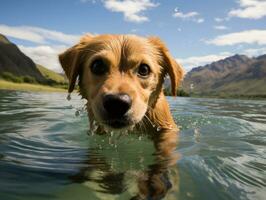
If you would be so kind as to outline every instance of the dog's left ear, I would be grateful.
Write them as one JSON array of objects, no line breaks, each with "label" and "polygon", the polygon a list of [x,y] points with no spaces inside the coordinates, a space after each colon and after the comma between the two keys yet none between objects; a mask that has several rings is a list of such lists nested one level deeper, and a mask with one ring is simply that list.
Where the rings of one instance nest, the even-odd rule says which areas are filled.
[{"label": "dog's left ear", "polygon": [[164,43],[157,37],[149,37],[148,39],[159,51],[160,55],[162,59],[161,60],[162,63],[160,63],[161,66],[166,69],[166,73],[168,73],[170,77],[171,81],[171,85],[172,95],[176,96],[176,93],[179,85],[184,75],[184,71],[181,65],[177,63],[177,61],[171,56],[169,51]]},{"label": "dog's left ear", "polygon": [[80,69],[82,53],[83,47],[90,41],[93,36],[91,35],[86,35],[82,37],[79,43],[68,49],[64,52],[59,55],[59,60],[62,67],[69,81],[69,85],[68,92],[71,93],[74,89],[77,77],[78,77]]}]

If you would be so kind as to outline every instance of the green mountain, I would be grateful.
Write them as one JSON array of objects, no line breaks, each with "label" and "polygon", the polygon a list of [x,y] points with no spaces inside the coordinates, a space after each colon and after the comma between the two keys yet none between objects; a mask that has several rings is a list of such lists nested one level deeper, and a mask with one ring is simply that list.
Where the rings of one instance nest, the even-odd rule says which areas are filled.
[{"label": "green mountain", "polygon": [[48,69],[41,65],[37,64],[36,63],[37,68],[46,79],[49,80],[54,81],[56,83],[61,84],[65,84],[67,83],[67,79],[64,75],[60,74]]},{"label": "green mountain", "polygon": [[11,73],[16,76],[27,76],[34,77],[36,81],[40,83],[44,83],[46,80],[37,68],[35,64],[31,59],[21,52],[17,46],[9,41],[4,35],[0,34],[0,75],[4,73],[4,72],[8,72]]},{"label": "green mountain", "polygon": [[205,95],[224,96],[266,96],[266,54],[255,58],[250,58],[244,55],[235,55],[230,57],[229,57],[210,64],[192,69],[191,71],[187,73],[183,82],[182,86],[184,90],[192,94],[203,96]]},{"label": "green mountain", "polygon": [[64,76],[35,63],[28,57],[23,53],[21,52],[17,46],[9,41],[4,35],[0,34],[0,77],[6,77],[10,80],[15,80],[15,82],[37,82],[41,84],[50,85],[62,85],[67,83],[66,79]]}]

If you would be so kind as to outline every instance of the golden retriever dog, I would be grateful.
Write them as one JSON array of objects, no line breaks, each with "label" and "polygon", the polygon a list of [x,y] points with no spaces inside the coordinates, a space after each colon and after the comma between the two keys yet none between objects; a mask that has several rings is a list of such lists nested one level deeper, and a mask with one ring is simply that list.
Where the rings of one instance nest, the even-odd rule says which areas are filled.
[{"label": "golden retriever dog", "polygon": [[[170,180],[167,175],[168,167],[174,165],[178,158],[175,154],[178,132],[178,128],[174,121],[170,111],[169,106],[163,92],[163,86],[164,78],[169,75],[171,82],[171,88],[174,96],[183,77],[183,69],[170,54],[164,43],[158,37],[150,37],[146,38],[133,35],[86,35],[81,38],[80,42],[59,55],[59,59],[62,66],[69,81],[69,93],[73,92],[77,79],[81,96],[87,100],[87,106],[88,116],[90,123],[90,129],[101,134],[116,130],[134,130],[134,133],[143,130],[147,133],[157,132],[154,134],[149,134],[153,140],[156,151],[156,162],[143,172],[138,172],[139,175],[136,181],[138,190],[131,199],[160,199],[166,196],[168,191],[171,187]],[[96,167],[95,169],[87,168],[82,169],[80,173],[73,178],[76,182],[83,182],[86,180],[96,180],[92,176],[100,170],[100,174],[106,174],[99,179],[98,184],[110,189],[107,193],[113,194],[114,193],[121,194],[123,190],[122,187],[126,181],[133,182],[130,170],[123,173],[109,172],[107,163],[103,170]],[[121,180],[121,183],[114,184],[108,179],[115,180]],[[89,158],[88,166],[95,166],[90,164],[95,162]]]},{"label": "golden retriever dog", "polygon": [[171,80],[171,87],[173,95],[175,95],[180,82],[183,76],[183,69],[170,54],[163,42],[158,37],[150,37],[146,38],[133,35],[86,35],[81,38],[80,42],[59,55],[60,62],[70,83],[68,91],[71,93],[75,86],[76,80],[79,79],[80,94],[87,100],[87,108],[91,129],[97,127],[97,132],[105,132],[108,130],[122,130],[143,129],[147,130],[164,129],[178,129],[171,115],[168,104],[163,92],[163,82],[166,75],[168,74]]}]

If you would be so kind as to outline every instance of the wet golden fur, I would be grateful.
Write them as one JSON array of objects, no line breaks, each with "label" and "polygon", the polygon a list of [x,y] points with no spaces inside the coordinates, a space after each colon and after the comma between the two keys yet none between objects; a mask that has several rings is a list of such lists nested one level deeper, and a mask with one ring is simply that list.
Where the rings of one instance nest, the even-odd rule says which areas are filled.
[{"label": "wet golden fur", "polygon": [[[174,96],[183,76],[183,71],[181,67],[170,54],[163,42],[158,37],[150,37],[146,38],[133,35],[99,35],[95,36],[87,35],[82,37],[79,43],[59,55],[60,62],[70,83],[69,88],[69,92],[73,91],[76,81],[79,76],[79,82],[80,92],[83,98],[88,99],[87,108],[91,126],[93,126],[93,119],[97,122],[101,130],[105,130],[106,126],[101,116],[102,110],[102,95],[106,93],[127,93],[132,99],[132,106],[129,112],[129,116],[131,120],[130,128],[139,127],[147,129],[153,129],[155,125],[164,129],[172,129],[177,127],[171,115],[168,104],[164,95],[162,86],[165,76],[168,74],[171,80],[172,92]],[[95,76],[90,71],[90,64],[97,58],[102,59],[110,68],[108,74],[101,76]],[[148,78],[144,79],[138,77],[135,72],[138,67],[142,62],[150,66],[151,72]]]},{"label": "wet golden fur", "polygon": [[[161,131],[157,132],[152,136],[156,151],[156,163],[150,166],[146,171],[140,172],[137,179],[138,193],[131,199],[159,199],[165,196],[169,188],[168,184],[164,180],[168,179],[167,173],[168,167],[175,164],[178,156],[174,154],[178,138],[177,127],[171,115],[168,103],[163,93],[163,83],[165,76],[169,75],[171,80],[172,92],[174,96],[183,76],[183,71],[181,67],[170,54],[163,42],[159,38],[153,37],[144,38],[132,35],[102,35],[96,36],[88,35],[81,38],[80,42],[67,50],[58,57],[69,81],[69,93],[73,91],[77,79],[79,79],[80,92],[83,98],[87,99],[87,107],[91,128],[95,129],[93,121],[97,121],[99,129],[96,131],[103,134],[107,128],[101,116],[102,110],[102,95],[108,93],[126,93],[132,98],[132,105],[129,111],[129,115],[132,122],[128,129],[134,128],[149,131],[160,127]],[[90,72],[91,63],[98,58],[102,59],[109,66],[109,70],[107,74],[102,76],[96,76]],[[151,69],[151,74],[145,79],[138,77],[136,71],[141,63],[149,65]],[[96,171],[89,168],[81,171],[74,179],[80,181],[86,178],[86,174]],[[111,173],[111,177],[120,177],[121,174]],[[127,177],[130,172],[125,172],[123,177]],[[123,183],[116,185],[122,187]],[[110,176],[110,171],[105,173]],[[174,190],[178,185],[176,182]],[[128,182],[132,182],[130,177]]]}]

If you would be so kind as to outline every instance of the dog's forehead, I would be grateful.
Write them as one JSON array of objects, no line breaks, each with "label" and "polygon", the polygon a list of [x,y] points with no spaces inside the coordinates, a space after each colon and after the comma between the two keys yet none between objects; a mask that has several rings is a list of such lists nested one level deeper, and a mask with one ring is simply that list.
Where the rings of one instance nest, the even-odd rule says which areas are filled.
[{"label": "dog's forehead", "polygon": [[147,38],[137,36],[133,35],[101,35],[94,38],[90,46],[100,47],[97,49],[100,50],[108,50],[121,55],[121,54],[125,56],[129,56],[133,54],[140,54],[153,55],[157,53],[157,49],[151,44]]},{"label": "dog's forehead", "polygon": [[122,39],[122,46],[123,50],[128,51],[130,53],[138,53],[136,52],[143,53],[152,53],[155,49],[153,45],[149,42],[147,38],[144,38],[136,36],[131,35],[133,36],[127,35],[129,36],[124,36]]}]

